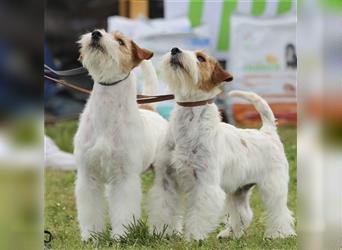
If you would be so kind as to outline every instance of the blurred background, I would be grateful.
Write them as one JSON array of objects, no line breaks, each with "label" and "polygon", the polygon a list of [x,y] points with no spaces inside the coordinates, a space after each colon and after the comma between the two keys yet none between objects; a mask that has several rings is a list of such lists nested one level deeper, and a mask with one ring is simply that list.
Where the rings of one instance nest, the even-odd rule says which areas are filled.
[{"label": "blurred background", "polygon": [[43,55],[43,26],[44,6],[38,1],[10,1],[2,0],[0,4],[0,249],[41,249],[43,239],[42,210],[43,191],[42,187],[43,146],[43,87],[42,66],[44,60]]},{"label": "blurred background", "polygon": [[[296,1],[262,1],[258,0],[244,1],[198,1],[193,0],[175,1],[171,0],[159,1],[125,0],[121,1],[47,1],[45,16],[45,63],[54,69],[65,70],[81,66],[77,60],[78,56],[78,47],[76,43],[81,34],[91,31],[96,28],[103,28],[109,31],[120,30],[137,42],[141,46],[154,51],[153,61],[157,70],[160,57],[174,46],[186,49],[202,49],[217,58],[226,69],[232,72],[235,80],[231,86],[227,86],[226,92],[233,88],[254,91],[260,94],[269,101],[280,123],[296,123],[296,71],[297,67],[296,44]],[[45,107],[46,121],[51,122],[55,120],[76,117],[82,109],[87,96],[45,81]],[[258,124],[259,118],[253,107],[238,100],[230,101],[224,93],[215,100],[220,108],[224,121],[243,124]],[[157,110],[167,119],[174,104],[173,101],[158,103]],[[140,70],[135,69],[138,80],[138,90],[142,86],[144,78]],[[160,84],[160,94],[170,93],[161,79]],[[91,81],[84,79],[80,83],[87,88],[91,88]]]}]

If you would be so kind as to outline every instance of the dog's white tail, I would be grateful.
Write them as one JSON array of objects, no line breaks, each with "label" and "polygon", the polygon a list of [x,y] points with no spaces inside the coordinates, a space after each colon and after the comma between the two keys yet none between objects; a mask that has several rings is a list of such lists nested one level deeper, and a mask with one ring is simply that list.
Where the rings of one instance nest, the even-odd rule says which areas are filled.
[{"label": "dog's white tail", "polygon": [[276,120],[272,111],[270,107],[266,101],[258,95],[252,92],[248,92],[236,90],[228,92],[230,93],[228,94],[233,97],[239,97],[244,99],[250,102],[254,105],[256,109],[259,113],[261,117],[263,125],[262,124],[261,130],[270,129],[276,129]]},{"label": "dog's white tail", "polygon": [[140,64],[144,74],[145,81],[143,89],[142,94],[147,95],[154,95],[158,94],[158,80],[156,72],[154,67],[151,61],[149,60],[143,60]]}]

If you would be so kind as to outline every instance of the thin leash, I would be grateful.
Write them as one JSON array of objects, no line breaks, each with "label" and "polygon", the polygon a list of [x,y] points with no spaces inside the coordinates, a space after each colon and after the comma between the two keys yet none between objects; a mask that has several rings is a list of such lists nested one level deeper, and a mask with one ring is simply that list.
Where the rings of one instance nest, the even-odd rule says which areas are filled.
[{"label": "thin leash", "polygon": [[[58,79],[54,77],[50,76],[50,74],[56,75],[60,78],[66,77],[70,77],[84,75],[88,73],[86,69],[82,67],[77,68],[69,70],[61,71],[54,70],[48,66],[44,64],[44,78],[48,79],[54,82],[54,83],[62,85],[69,88],[86,94],[90,94],[91,90],[79,86],[62,79]],[[171,100],[175,98],[173,94],[159,95],[143,95],[139,94],[138,96],[137,94],[137,103],[140,104],[146,104],[164,101]],[[127,78],[130,75],[128,74],[123,80]],[[116,84],[120,82],[120,81],[113,83]]]},{"label": "thin leash", "polygon": [[[143,95],[139,94],[138,96],[137,94],[137,103],[140,104],[146,104],[164,101],[171,100],[175,99],[174,98],[174,95],[172,94],[150,96],[152,95]],[[91,90],[84,88],[68,82],[64,80],[54,78],[47,75],[44,75],[45,78],[50,80],[56,83],[64,86],[78,91],[86,94],[90,94],[91,92]]]},{"label": "thin leash", "polygon": [[[69,70],[61,71],[57,71],[52,69],[46,65],[44,65],[44,78],[48,79],[52,81],[57,84],[59,84],[72,89],[86,94],[90,94],[91,90],[79,86],[62,79],[58,79],[50,76],[47,74],[53,74],[61,78],[64,77],[80,76],[81,75],[87,74],[87,70],[85,68],[81,67]],[[137,94],[137,104],[146,104],[164,101],[176,99],[173,94],[160,95],[145,95]],[[206,100],[190,102],[177,102],[180,106],[187,107],[192,107],[201,106],[213,103],[215,99],[210,99]],[[109,86],[117,84],[127,78],[130,75],[128,74],[125,78],[119,81],[115,82],[111,84],[104,84],[102,85]]]},{"label": "thin leash", "polygon": [[50,80],[54,82],[64,86],[78,91],[86,94],[90,94],[91,92],[91,90],[80,87],[74,84],[69,83],[64,80],[54,78],[44,74],[44,76],[45,78]]}]

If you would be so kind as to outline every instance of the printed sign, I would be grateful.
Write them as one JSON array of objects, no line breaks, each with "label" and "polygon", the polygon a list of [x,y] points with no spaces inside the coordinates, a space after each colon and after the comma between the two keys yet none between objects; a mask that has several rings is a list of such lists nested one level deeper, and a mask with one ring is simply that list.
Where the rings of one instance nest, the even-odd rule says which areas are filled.
[{"label": "printed sign", "polygon": [[[267,19],[260,19],[252,17],[233,15],[231,22],[231,59],[229,67],[235,78],[234,85],[234,89],[237,89],[255,92],[263,97],[270,105],[279,123],[296,123],[296,70],[297,66],[296,45],[296,18],[293,16],[285,16]],[[244,124],[259,123],[259,116],[254,107],[240,99],[233,99],[231,105],[235,122]]]}]

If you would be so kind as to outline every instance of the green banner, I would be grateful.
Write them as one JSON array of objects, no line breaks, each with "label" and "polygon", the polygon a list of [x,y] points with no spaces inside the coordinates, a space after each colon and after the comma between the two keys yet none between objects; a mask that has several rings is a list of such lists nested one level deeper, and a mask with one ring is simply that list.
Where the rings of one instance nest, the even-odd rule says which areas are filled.
[{"label": "green banner", "polygon": [[[231,16],[236,9],[238,4],[239,3],[243,4],[243,0],[223,0],[222,4],[221,13],[212,13],[215,14],[220,15],[219,24],[219,29],[216,47],[219,51],[227,51],[230,47],[230,37],[231,21]],[[250,15],[257,17],[262,16],[265,12],[267,5],[272,1],[278,1],[276,12],[277,15],[281,15],[292,10],[294,4],[292,0],[252,0]],[[190,20],[192,27],[198,26],[202,24],[203,18],[204,8],[210,7],[210,0],[189,0],[188,11],[188,16]],[[342,0],[320,0],[324,6],[328,6],[331,8],[342,10]]]},{"label": "green banner", "polygon": [[342,10],[342,0],[320,0],[320,3],[324,10],[328,10],[334,12],[341,12]]},{"label": "green banner", "polygon": [[260,16],[264,13],[266,6],[266,0],[254,0],[252,6],[252,15],[255,16]]},{"label": "green banner", "polygon": [[287,12],[291,10],[292,4],[292,0],[277,0],[279,1],[278,4],[277,14],[280,15]]},{"label": "green banner", "polygon": [[225,0],[223,4],[223,6],[221,16],[221,21],[220,25],[218,42],[217,46],[218,50],[224,51],[229,49],[230,45],[229,37],[230,33],[230,22],[232,13],[233,13],[237,6],[237,0]]},{"label": "green banner", "polygon": [[190,0],[188,12],[188,14],[192,27],[200,26],[202,18],[203,14],[204,0]]}]

